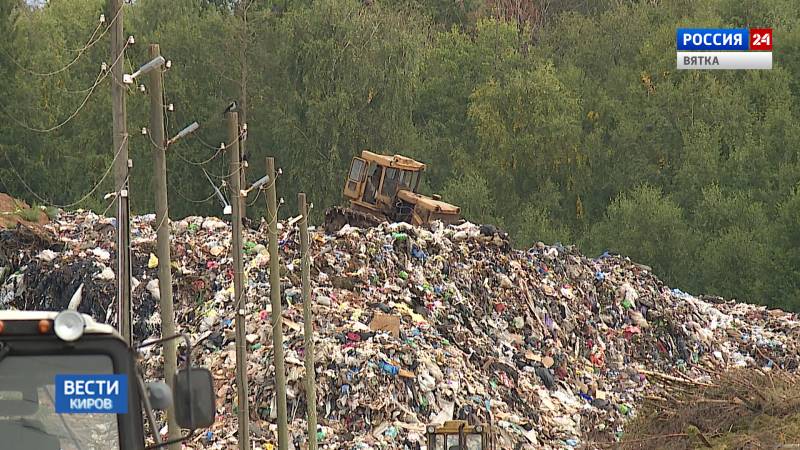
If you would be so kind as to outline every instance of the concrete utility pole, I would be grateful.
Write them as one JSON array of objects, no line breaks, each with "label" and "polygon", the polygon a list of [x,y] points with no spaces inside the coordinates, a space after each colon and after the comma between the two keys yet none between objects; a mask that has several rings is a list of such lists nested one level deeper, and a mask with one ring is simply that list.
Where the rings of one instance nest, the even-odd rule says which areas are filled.
[{"label": "concrete utility pole", "polygon": [[274,158],[266,157],[266,172],[269,179],[267,191],[267,217],[269,229],[269,238],[268,249],[270,257],[270,292],[272,309],[271,316],[273,341],[274,363],[276,372],[275,377],[275,387],[277,408],[278,442],[279,450],[288,450],[288,436],[286,390],[286,379],[284,363],[282,320],[282,312],[277,234],[277,211],[276,174],[274,166]]},{"label": "concrete utility pole", "polygon": [[238,399],[238,422],[239,426],[238,437],[240,450],[250,450],[249,421],[249,399],[248,394],[246,333],[245,314],[245,297],[243,292],[242,227],[241,206],[243,202],[240,191],[241,171],[239,144],[239,124],[237,112],[228,112],[228,139],[231,143],[229,147],[230,174],[229,179],[231,192],[232,220],[232,241],[234,264],[234,291],[236,314],[235,330],[236,336],[236,379]]},{"label": "concrete utility pole", "polygon": [[308,211],[305,193],[298,193],[298,201],[299,211],[302,217],[299,223],[299,227],[301,247],[301,273],[303,306],[304,328],[305,375],[307,411],[308,450],[317,450],[317,417],[316,406],[314,344],[313,339],[313,320],[311,306],[310,261],[308,226]]},{"label": "concrete utility pole", "polygon": [[129,172],[127,120],[126,107],[126,88],[123,83],[124,56],[122,56],[126,40],[123,34],[123,0],[109,0],[109,13],[112,18],[111,43],[112,78],[111,89],[113,122],[114,172],[116,199],[117,239],[117,286],[118,330],[127,343],[131,343],[132,337],[131,275],[129,207],[128,176]]},{"label": "concrete utility pole", "polygon": [[[175,328],[171,271],[170,226],[168,211],[167,178],[166,167],[166,142],[164,124],[164,106],[162,84],[163,71],[160,67],[150,73],[150,135],[156,146],[153,150],[153,159],[157,236],[157,248],[160,300],[159,304],[160,312],[162,338],[176,335]],[[177,359],[176,340],[164,342],[164,374],[167,384],[174,390],[173,382],[177,368]],[[167,410],[168,428],[168,438],[172,440],[181,437],[180,429],[176,421],[174,404]],[[159,44],[150,44],[149,55],[152,60],[161,54]],[[180,442],[169,445],[171,450],[180,450]]]}]

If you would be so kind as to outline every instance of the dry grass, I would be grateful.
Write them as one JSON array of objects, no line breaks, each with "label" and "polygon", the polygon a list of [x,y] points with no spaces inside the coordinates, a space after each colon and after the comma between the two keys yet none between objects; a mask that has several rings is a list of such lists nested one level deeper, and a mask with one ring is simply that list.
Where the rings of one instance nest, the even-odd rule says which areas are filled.
[{"label": "dry grass", "polygon": [[48,222],[48,217],[46,212],[37,207],[30,207],[24,202],[13,198],[4,193],[0,193],[0,229],[13,229],[20,223],[29,226],[36,224],[42,225]]},{"label": "dry grass", "polygon": [[698,449],[706,448],[731,450],[736,449],[762,449],[795,448],[792,444],[800,444],[800,393],[797,386],[800,377],[781,371],[763,372],[759,370],[748,369],[728,372],[718,377],[711,386],[691,383],[680,384],[676,383],[660,396],[649,397],[641,409],[638,417],[627,426],[619,449]]}]

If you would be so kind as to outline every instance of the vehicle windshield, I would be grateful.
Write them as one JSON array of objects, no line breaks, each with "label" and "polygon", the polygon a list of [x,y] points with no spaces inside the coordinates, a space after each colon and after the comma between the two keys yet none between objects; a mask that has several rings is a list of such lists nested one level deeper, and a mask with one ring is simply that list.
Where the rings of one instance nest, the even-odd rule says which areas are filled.
[{"label": "vehicle windshield", "polygon": [[119,434],[116,414],[57,414],[56,409],[55,375],[78,374],[113,374],[113,363],[108,355],[42,355],[38,356],[8,356],[0,361],[0,450],[106,450],[119,449]]},{"label": "vehicle windshield", "polygon": [[399,189],[405,188],[413,191],[416,189],[416,185],[419,175],[418,171],[403,170],[391,168],[387,168],[386,173],[384,178],[383,193],[389,197],[393,197]]},{"label": "vehicle windshield", "polygon": [[[436,435],[436,444],[435,449],[430,450],[459,450],[459,436],[456,434],[452,434],[448,435]],[[468,434],[465,436],[466,440],[466,450],[482,450],[482,436],[479,434]]]}]

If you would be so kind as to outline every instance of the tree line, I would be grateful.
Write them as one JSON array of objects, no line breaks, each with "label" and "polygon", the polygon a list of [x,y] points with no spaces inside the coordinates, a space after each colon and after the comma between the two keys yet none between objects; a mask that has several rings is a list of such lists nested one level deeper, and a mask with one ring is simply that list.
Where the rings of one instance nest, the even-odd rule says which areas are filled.
[{"label": "tree line", "polygon": [[[285,175],[277,182],[286,199],[283,216],[294,213],[294,192],[307,191],[319,220],[325,207],[342,203],[341,190],[351,158],[363,149],[412,156],[428,164],[423,189],[461,207],[467,220],[495,224],[508,231],[519,248],[536,242],[576,244],[589,256],[612,250],[651,266],[665,281],[686,291],[709,293],[791,309],[800,309],[800,49],[800,12],[793,0],[626,1],[392,0],[137,0],[125,6],[125,29],[137,42],[127,48],[127,73],[147,61],[147,43],[158,43],[172,65],[165,76],[168,136],[195,120],[202,124],[196,135],[172,145],[167,158],[172,216],[222,214],[204,171],[220,186],[228,165],[216,148],[227,139],[223,111],[232,99],[238,99],[248,124],[246,147],[250,183],[262,175],[265,155],[274,155]],[[104,0],[53,0],[36,7],[14,0],[0,0],[0,164],[0,189],[35,204],[70,204],[81,198],[102,180],[95,194],[72,206],[107,212],[113,176],[102,178],[113,158],[109,78],[102,78],[101,63],[110,63],[106,6]],[[770,71],[676,71],[675,27],[773,27],[775,68]],[[133,85],[128,95],[129,146],[134,165],[131,178],[132,206],[137,213],[152,211],[151,144],[139,130],[147,125],[148,98]],[[264,212],[263,197],[248,210],[255,217]]]}]

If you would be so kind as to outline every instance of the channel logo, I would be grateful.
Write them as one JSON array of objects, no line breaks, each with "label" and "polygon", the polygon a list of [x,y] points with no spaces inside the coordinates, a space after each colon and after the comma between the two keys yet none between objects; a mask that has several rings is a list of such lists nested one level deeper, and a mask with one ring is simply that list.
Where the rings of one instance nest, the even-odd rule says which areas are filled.
[{"label": "channel logo", "polygon": [[773,32],[771,28],[733,29],[714,29],[704,28],[700,29],[678,28],[676,32],[677,68],[683,70],[767,70],[772,69]]}]

